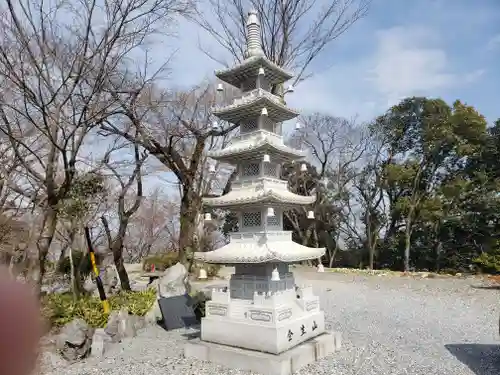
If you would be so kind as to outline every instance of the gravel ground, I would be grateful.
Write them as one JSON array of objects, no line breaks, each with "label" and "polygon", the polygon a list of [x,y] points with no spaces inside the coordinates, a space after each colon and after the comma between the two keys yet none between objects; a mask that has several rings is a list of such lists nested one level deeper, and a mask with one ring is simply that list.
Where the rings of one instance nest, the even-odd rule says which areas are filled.
[{"label": "gravel ground", "polygon": [[[500,338],[498,332],[499,303],[497,290],[473,288],[479,281],[468,279],[414,279],[385,276],[363,276],[323,273],[301,273],[298,279],[309,280],[320,296],[329,329],[342,332],[343,336],[342,349],[331,356],[301,370],[298,375],[340,374],[345,375],[361,374],[366,375],[374,374],[387,375],[392,374],[491,375],[500,373]],[[134,375],[159,374],[166,375],[251,374],[243,371],[230,370],[211,364],[182,358],[182,344],[187,340],[186,331],[166,332],[155,327],[149,327],[137,337],[126,342],[114,345],[107,354],[107,358],[101,361],[91,360],[68,366],[51,356],[46,358],[45,375]]]}]

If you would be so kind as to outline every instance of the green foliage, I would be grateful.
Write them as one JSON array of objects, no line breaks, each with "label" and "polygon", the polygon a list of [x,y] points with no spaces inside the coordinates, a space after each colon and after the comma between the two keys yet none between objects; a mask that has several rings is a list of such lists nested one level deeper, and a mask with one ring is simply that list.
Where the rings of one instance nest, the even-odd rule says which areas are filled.
[{"label": "green foliage", "polygon": [[155,288],[150,288],[143,291],[133,292],[122,292],[110,298],[110,305],[112,310],[116,310],[126,307],[131,314],[139,316],[144,316],[151,308],[153,304],[157,298],[157,292]]},{"label": "green foliage", "polygon": [[143,270],[148,273],[151,269],[151,266],[154,264],[156,271],[163,271],[177,263],[179,254],[173,251],[169,251],[169,252],[157,254],[143,259]]},{"label": "green foliage", "polygon": [[198,292],[192,292],[190,295],[193,300],[193,307],[195,314],[199,321],[202,317],[205,317],[205,310],[206,302],[210,300],[206,295],[206,294],[200,291],[196,291]]},{"label": "green foliage", "polygon": [[473,260],[474,263],[483,273],[498,274],[500,273],[500,252],[498,250],[491,254],[485,252],[481,254]]},{"label": "green foliage", "polygon": [[[59,327],[64,325],[77,318],[81,318],[93,327],[100,328],[105,326],[109,316],[103,312],[102,303],[98,297],[90,296],[84,297],[74,302],[72,294],[51,294],[45,295],[42,299],[42,314],[52,327]],[[156,299],[156,290],[152,289],[148,289],[140,292],[123,292],[112,296],[108,299],[112,310],[118,310],[125,308],[133,315],[143,316],[149,311]]]},{"label": "green foliage", "polygon": [[78,219],[84,217],[90,210],[93,204],[106,190],[104,177],[98,174],[92,173],[88,173],[77,176],[72,183],[70,188],[64,199],[61,200],[57,208],[59,215],[68,219]]}]

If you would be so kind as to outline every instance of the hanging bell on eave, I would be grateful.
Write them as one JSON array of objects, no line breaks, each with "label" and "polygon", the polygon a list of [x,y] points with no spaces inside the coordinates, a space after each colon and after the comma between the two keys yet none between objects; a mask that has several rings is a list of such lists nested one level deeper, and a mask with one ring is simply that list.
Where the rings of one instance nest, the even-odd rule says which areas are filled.
[{"label": "hanging bell on eave", "polygon": [[271,274],[271,281],[280,281],[280,277],[279,272],[277,268],[274,268]]},{"label": "hanging bell on eave", "polygon": [[308,210],[307,218],[310,219],[315,219],[315,216],[314,211],[310,210],[309,212]]}]

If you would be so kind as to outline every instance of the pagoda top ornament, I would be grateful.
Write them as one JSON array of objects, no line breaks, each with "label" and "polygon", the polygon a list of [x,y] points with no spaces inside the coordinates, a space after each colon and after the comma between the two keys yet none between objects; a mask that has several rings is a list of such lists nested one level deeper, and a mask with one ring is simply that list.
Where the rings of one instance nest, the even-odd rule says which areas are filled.
[{"label": "pagoda top ornament", "polygon": [[270,85],[279,84],[291,79],[293,75],[273,62],[266,58],[261,41],[261,26],[256,11],[253,10],[248,13],[248,18],[246,24],[247,33],[246,42],[246,49],[244,53],[244,60],[240,63],[230,68],[216,71],[215,74],[219,79],[233,86],[240,88],[241,81],[255,81],[256,75],[264,73],[267,81]]},{"label": "pagoda top ornament", "polygon": [[246,23],[247,31],[247,48],[245,52],[245,58],[256,56],[263,56],[265,55],[261,45],[261,27],[256,10],[251,10],[248,14],[248,18]]}]

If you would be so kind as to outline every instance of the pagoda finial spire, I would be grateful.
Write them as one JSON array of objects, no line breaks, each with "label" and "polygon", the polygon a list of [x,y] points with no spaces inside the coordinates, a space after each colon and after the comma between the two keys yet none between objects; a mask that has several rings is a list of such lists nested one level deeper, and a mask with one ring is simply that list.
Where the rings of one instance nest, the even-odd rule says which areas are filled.
[{"label": "pagoda finial spire", "polygon": [[264,54],[261,43],[261,30],[260,23],[258,18],[257,11],[253,9],[248,14],[248,18],[246,23],[247,35],[247,48],[245,54],[245,59],[253,56],[263,56]]}]

